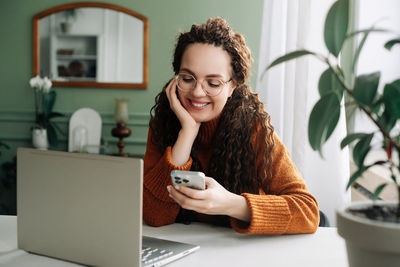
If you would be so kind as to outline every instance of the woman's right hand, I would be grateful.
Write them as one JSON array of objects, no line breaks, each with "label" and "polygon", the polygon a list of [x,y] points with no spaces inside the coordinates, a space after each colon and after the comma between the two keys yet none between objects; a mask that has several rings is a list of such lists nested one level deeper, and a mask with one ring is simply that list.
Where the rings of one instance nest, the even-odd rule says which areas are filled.
[{"label": "woman's right hand", "polygon": [[166,88],[166,94],[169,101],[170,106],[179,120],[181,124],[182,129],[187,130],[195,130],[197,135],[197,132],[199,128],[201,123],[200,122],[196,122],[190,114],[184,107],[181,103],[178,97],[176,90],[177,90],[177,86],[175,76],[170,82]]},{"label": "woman's right hand", "polygon": [[166,88],[166,94],[171,108],[176,115],[180,122],[182,127],[180,131],[177,139],[175,143],[172,148],[171,155],[173,163],[178,166],[183,166],[189,160],[192,146],[197,136],[200,126],[201,122],[196,122],[190,114],[184,107],[181,103],[177,95],[176,90],[176,80],[174,77],[170,82]]}]

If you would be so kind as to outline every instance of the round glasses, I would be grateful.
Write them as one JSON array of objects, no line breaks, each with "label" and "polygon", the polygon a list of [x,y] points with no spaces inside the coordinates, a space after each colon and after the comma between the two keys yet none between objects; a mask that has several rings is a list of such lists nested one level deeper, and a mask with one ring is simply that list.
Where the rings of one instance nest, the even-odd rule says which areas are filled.
[{"label": "round glasses", "polygon": [[[227,81],[223,81],[217,78],[214,78],[210,77],[212,78],[207,78],[202,81],[201,83],[201,87],[204,92],[209,96],[217,96],[221,92],[225,85],[231,81],[232,81],[232,77],[231,79]],[[179,73],[176,77],[177,84],[178,88],[179,89],[183,92],[188,92],[194,89],[196,85],[197,81],[195,77],[189,74]]]}]

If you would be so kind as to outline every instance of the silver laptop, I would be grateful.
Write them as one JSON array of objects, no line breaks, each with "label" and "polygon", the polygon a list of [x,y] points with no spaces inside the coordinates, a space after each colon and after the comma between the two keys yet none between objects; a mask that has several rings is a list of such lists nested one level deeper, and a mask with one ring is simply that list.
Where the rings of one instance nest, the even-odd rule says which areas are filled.
[{"label": "silver laptop", "polygon": [[88,154],[82,154],[54,151],[46,151],[24,148],[19,148],[17,154],[17,203],[18,247],[26,251],[87,265],[96,266],[161,266],[198,249],[199,246],[145,237],[142,245],[142,201],[143,163],[141,159]]}]

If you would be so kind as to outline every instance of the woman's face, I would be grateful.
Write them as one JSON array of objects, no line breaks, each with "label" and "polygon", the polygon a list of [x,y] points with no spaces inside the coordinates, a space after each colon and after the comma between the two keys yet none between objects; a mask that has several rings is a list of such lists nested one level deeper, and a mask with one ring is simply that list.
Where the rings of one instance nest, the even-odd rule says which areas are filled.
[{"label": "woman's face", "polygon": [[228,98],[232,95],[235,85],[233,81],[226,83],[223,87],[221,92],[216,96],[208,96],[202,88],[202,84],[205,79],[215,78],[224,82],[231,80],[231,60],[229,54],[220,47],[218,47],[208,44],[195,43],[188,46],[183,54],[179,74],[191,74],[197,81],[194,89],[187,92],[183,92],[178,89],[177,91],[181,102],[184,107],[197,122],[204,122],[209,121],[217,117],[222,111],[226,103]]}]

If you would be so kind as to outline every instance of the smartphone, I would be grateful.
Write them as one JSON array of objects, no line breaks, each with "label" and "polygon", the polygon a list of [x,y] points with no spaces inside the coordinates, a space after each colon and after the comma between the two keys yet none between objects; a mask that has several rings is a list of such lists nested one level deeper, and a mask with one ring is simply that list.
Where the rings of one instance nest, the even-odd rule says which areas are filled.
[{"label": "smartphone", "polygon": [[205,190],[205,174],[201,172],[193,171],[188,171],[172,170],[170,174],[171,175],[172,183],[174,186],[178,186],[182,185],[195,189],[201,190]]}]

